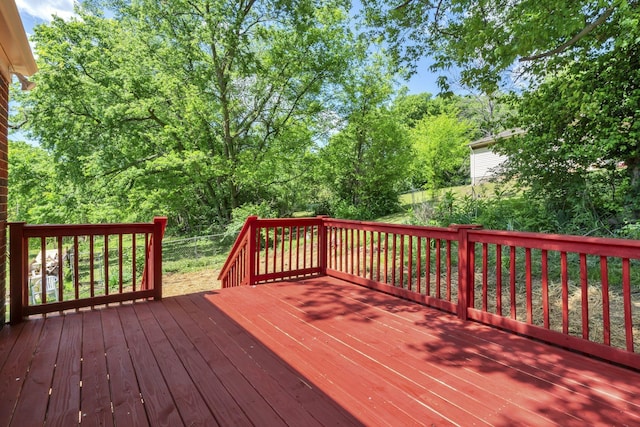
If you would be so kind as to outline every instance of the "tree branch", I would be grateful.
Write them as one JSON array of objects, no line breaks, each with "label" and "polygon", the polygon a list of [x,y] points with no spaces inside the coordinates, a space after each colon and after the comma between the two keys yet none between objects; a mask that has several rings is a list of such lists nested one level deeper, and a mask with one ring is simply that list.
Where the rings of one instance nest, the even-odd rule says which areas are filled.
[{"label": "tree branch", "polygon": [[23,121],[18,124],[13,124],[9,123],[8,126],[9,129],[14,130],[18,130],[22,128],[28,121],[29,120],[25,119]]},{"label": "tree branch", "polygon": [[577,34],[569,40],[553,49],[539,54],[523,57],[518,60],[521,62],[532,61],[548,57],[562,53],[582,39],[596,28],[604,23],[612,14],[617,6],[614,5],[605,10],[603,14],[594,21],[585,27]]}]

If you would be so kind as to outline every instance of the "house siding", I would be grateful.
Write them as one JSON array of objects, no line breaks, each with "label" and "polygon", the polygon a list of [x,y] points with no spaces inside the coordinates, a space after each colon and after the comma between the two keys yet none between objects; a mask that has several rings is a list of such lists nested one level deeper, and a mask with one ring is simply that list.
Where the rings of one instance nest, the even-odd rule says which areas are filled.
[{"label": "house siding", "polygon": [[507,160],[507,157],[502,155],[497,154],[491,151],[489,147],[480,147],[482,148],[473,149],[471,156],[471,163],[470,167],[471,171],[471,177],[472,185],[474,185],[487,180],[496,175],[495,169],[500,166],[503,162]]},{"label": "house siding", "polygon": [[1,300],[0,307],[0,329],[4,325],[6,317],[6,294],[7,287],[6,278],[7,266],[6,268],[7,236],[7,206],[8,184],[8,116],[9,84],[0,74],[0,229],[0,296]]}]

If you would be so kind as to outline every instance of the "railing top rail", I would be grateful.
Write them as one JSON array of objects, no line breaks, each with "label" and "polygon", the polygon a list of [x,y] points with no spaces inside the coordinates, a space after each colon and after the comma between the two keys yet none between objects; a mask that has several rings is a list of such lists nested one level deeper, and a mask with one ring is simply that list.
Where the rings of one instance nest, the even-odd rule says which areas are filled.
[{"label": "railing top rail", "polygon": [[303,218],[272,218],[258,219],[256,223],[257,226],[262,228],[269,227],[285,227],[306,226],[321,225],[323,221],[323,218],[315,217],[305,217]]},{"label": "railing top rail", "polygon": [[447,239],[457,235],[457,228],[453,227],[437,227],[395,224],[381,223],[377,222],[349,220],[329,218],[324,218],[325,225],[329,227],[336,227],[355,228],[366,231],[383,232],[387,233],[404,234],[422,237],[443,238]]},{"label": "railing top rail", "polygon": [[627,258],[640,258],[640,240],[634,240],[580,236],[508,231],[486,230],[470,230],[468,235],[470,242],[479,243],[499,244],[505,246],[515,246],[536,249],[542,249],[556,251],[572,252],[603,256],[611,256]]},{"label": "railing top rail", "polygon": [[[134,223],[124,224],[120,223],[102,224],[75,224],[71,225],[65,224],[48,224],[36,225],[24,224],[22,228],[24,237],[48,237],[71,236],[101,235],[112,234],[152,233],[154,230],[154,223]],[[20,223],[8,223],[11,225]]]},{"label": "railing top rail", "polygon": [[248,232],[250,230],[251,224],[258,220],[258,216],[249,216],[246,220],[234,243],[234,244],[228,255],[226,260],[218,276],[218,280],[222,280],[222,279],[227,273],[229,269],[233,263],[236,255],[246,241]]}]

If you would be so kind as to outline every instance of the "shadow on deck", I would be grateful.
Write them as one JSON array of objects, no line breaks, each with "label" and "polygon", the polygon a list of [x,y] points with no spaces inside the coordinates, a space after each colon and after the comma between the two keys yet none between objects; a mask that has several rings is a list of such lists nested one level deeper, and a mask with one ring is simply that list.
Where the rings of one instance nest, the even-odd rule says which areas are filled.
[{"label": "shadow on deck", "polygon": [[29,320],[0,330],[0,422],[4,425],[206,425],[472,425],[640,425],[640,373],[612,365],[473,322],[463,322],[449,314],[329,277],[292,281],[194,294]]}]

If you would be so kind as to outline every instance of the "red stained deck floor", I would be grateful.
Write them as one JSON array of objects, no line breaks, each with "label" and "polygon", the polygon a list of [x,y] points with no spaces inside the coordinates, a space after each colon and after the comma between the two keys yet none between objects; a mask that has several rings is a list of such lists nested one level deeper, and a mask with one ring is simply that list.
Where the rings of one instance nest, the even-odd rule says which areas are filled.
[{"label": "red stained deck floor", "polygon": [[0,330],[0,424],[19,426],[43,425],[201,425],[205,426],[420,425],[640,425],[640,374],[471,322],[462,323],[454,316],[327,277],[299,281],[239,288],[167,298],[159,302],[144,302],[32,320]]}]

